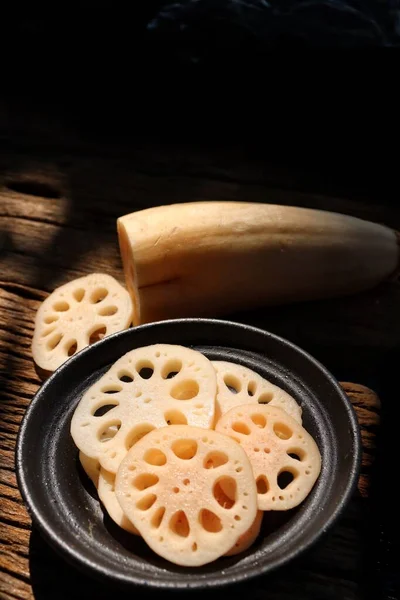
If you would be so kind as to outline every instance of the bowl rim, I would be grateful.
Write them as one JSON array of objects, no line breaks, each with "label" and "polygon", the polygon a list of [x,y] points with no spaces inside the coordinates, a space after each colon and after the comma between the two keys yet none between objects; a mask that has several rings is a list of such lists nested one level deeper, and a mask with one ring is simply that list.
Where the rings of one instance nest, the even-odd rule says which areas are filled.
[{"label": "bowl rim", "polygon": [[[113,581],[124,587],[134,585],[151,589],[178,590],[214,589],[246,581],[271,572],[288,563],[314,545],[335,523],[350,499],[357,485],[361,465],[362,447],[360,426],[354,409],[348,397],[333,374],[320,362],[309,353],[287,339],[261,328],[229,320],[206,318],[179,318],[148,323],[114,333],[85,348],[60,365],[38,389],[25,412],[20,425],[16,441],[15,460],[16,478],[21,495],[32,519],[32,523],[39,531],[52,548],[69,563],[80,571],[91,575],[99,580]],[[334,389],[340,395],[347,414],[349,425],[348,430],[354,441],[351,466],[345,488],[335,507],[324,523],[324,527],[310,536],[305,542],[268,565],[255,565],[235,576],[221,572],[220,577],[209,582],[197,580],[189,581],[173,581],[166,579],[141,578],[134,575],[126,576],[120,573],[117,575],[113,569],[104,568],[86,557],[82,552],[76,550],[60,539],[43,511],[33,500],[28,479],[25,475],[23,467],[24,441],[29,426],[31,415],[55,380],[75,363],[116,339],[130,335],[138,329],[142,331],[167,324],[172,325],[192,324],[196,322],[202,325],[219,325],[250,331],[255,334],[269,337],[300,354],[322,372]]]}]

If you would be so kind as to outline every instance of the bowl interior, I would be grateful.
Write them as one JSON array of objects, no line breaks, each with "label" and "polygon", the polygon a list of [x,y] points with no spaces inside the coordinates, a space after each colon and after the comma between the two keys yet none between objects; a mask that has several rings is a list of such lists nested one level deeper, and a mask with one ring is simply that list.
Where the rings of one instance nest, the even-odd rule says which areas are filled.
[{"label": "bowl interior", "polygon": [[[112,579],[123,585],[132,584],[171,588],[201,588],[237,582],[268,571],[286,562],[317,540],[343,508],[356,482],[360,458],[360,445],[358,425],[349,401],[332,376],[313,358],[287,341],[261,330],[224,321],[186,319],[147,325],[116,334],[81,352],[66,363],[42,386],[29,408],[22,423],[17,444],[17,471],[20,488],[35,522],[48,541],[69,561],[92,575]],[[259,539],[247,552],[195,569],[178,567],[155,555],[142,540],[119,529],[103,511],[94,488],[80,466],[77,450],[70,435],[70,423],[74,409],[87,388],[105,372],[111,364],[131,349],[155,343],[169,343],[190,346],[204,353],[209,359],[233,361],[249,367],[293,395],[302,406],[304,427],[314,436],[322,456],[322,472],[311,493],[299,507],[289,512],[267,512]]]}]

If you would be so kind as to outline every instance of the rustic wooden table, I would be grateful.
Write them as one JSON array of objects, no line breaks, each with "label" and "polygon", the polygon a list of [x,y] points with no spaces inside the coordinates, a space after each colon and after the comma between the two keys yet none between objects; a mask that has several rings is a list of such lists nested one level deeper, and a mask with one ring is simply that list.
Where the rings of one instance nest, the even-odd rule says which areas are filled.
[{"label": "rustic wooden table", "polygon": [[[122,272],[114,223],[119,215],[156,204],[203,199],[226,199],[296,204],[348,213],[400,228],[400,210],[381,205],[374,197],[365,199],[345,188],[335,193],[321,181],[286,168],[273,167],[254,157],[250,159],[237,150],[215,150],[141,143],[132,146],[92,143],[64,129],[7,119],[0,109],[0,141],[5,151],[0,156],[0,585],[0,599],[107,598],[116,591],[87,578],[62,561],[43,540],[32,525],[17,488],[14,466],[14,449],[18,429],[25,410],[41,383],[34,368],[30,352],[34,315],[41,301],[57,286],[73,278],[95,271],[105,271],[122,280]],[[393,432],[390,415],[391,387],[395,381],[400,341],[400,321],[397,314],[400,297],[400,281],[393,280],[368,293],[344,299],[255,311],[234,316],[237,320],[258,325],[286,337],[310,351],[330,368],[343,384],[356,409],[362,429],[364,453],[359,489],[341,519],[318,546],[294,563],[271,576],[247,584],[245,591],[256,598],[288,599],[330,599],[395,598],[394,547],[389,548],[390,512],[395,498],[386,494],[384,484],[385,464],[391,451],[387,439]],[[381,412],[384,420],[378,428]]]}]

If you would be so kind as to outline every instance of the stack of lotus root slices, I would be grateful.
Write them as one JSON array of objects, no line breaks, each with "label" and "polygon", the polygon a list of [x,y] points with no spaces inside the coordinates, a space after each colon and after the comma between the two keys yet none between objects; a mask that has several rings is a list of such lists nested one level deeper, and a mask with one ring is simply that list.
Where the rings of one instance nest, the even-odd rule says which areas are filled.
[{"label": "stack of lotus root slices", "polygon": [[[84,394],[73,415],[71,430],[83,468],[97,489],[100,500],[110,517],[123,529],[143,538],[153,551],[171,562],[185,566],[202,566],[224,555],[238,554],[248,549],[259,536],[264,511],[284,511],[294,508],[306,498],[319,476],[321,465],[320,453],[314,440],[303,427],[301,408],[292,396],[244,366],[228,362],[209,360],[200,352],[177,345],[157,344],[132,350],[122,357]],[[42,303],[37,312],[32,347],[33,359],[43,372],[52,372],[78,351],[107,335],[128,328],[134,319],[135,308],[131,295],[110,275],[95,273],[70,282],[58,288]]]},{"label": "stack of lotus root slices", "polygon": [[321,457],[316,443],[302,425],[302,410],[293,397],[246,367],[229,362],[211,361],[198,351],[178,345],[157,344],[132,350],[115,362],[103,376],[86,391],[76,408],[71,423],[71,434],[78,448],[81,464],[97,489],[100,500],[110,517],[121,527],[132,534],[141,536],[154,552],[175,564],[192,567],[207,564],[222,556],[237,554],[248,549],[259,536],[264,511],[286,511],[299,505],[311,491],[320,473]]}]

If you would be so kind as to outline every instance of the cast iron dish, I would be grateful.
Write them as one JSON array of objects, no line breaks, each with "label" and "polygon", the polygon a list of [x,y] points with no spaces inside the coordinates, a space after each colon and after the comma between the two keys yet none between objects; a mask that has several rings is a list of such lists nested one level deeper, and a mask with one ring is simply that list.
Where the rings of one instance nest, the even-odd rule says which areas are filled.
[{"label": "cast iron dish", "polygon": [[[25,414],[17,441],[17,474],[20,489],[35,524],[46,539],[65,559],[89,574],[125,585],[139,584],[159,588],[179,589],[209,588],[238,582],[269,572],[297,556],[317,540],[332,524],[344,508],[356,484],[360,462],[361,448],[358,424],[350,402],[332,375],[312,357],[286,340],[259,329],[230,322],[204,319],[181,319],[145,325],[110,336],[74,356],[58,369],[39,390]],[[78,453],[70,434],[70,422],[74,409],[86,389],[107,370],[109,366],[129,350],[154,343],[182,344],[202,351],[209,359],[234,361],[253,369],[290,393],[300,402],[303,410],[303,424],[316,440],[322,455],[322,471],[312,492],[298,508],[292,511],[268,513],[259,539],[246,553],[216,561],[201,568],[184,568],[174,565],[155,555],[142,540],[119,529],[103,512],[95,491],[79,464]]]}]

